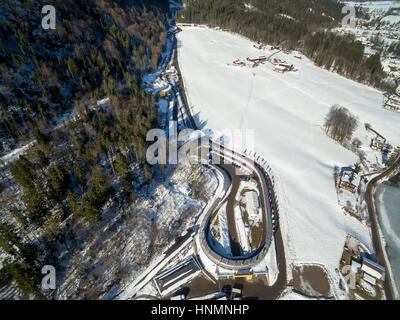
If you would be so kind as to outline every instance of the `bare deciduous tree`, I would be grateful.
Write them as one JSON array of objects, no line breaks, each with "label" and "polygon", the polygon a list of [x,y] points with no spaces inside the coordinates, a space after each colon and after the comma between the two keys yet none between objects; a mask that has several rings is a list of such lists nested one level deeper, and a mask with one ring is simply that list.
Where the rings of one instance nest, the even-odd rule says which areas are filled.
[{"label": "bare deciduous tree", "polygon": [[324,126],[327,133],[331,138],[337,141],[342,144],[346,141],[351,139],[352,136],[358,125],[358,122],[355,116],[350,113],[348,109],[339,105],[333,105],[325,119],[325,124]]}]

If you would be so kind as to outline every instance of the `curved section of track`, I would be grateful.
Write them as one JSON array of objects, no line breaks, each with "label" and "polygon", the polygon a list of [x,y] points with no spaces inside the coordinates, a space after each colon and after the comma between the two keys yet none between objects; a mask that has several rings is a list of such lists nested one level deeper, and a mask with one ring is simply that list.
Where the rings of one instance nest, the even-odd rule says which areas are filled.
[{"label": "curved section of track", "polygon": [[[218,212],[219,209],[225,200],[218,198],[206,213],[200,224],[200,245],[207,257],[215,264],[227,269],[234,270],[238,270],[252,268],[261,262],[265,257],[271,245],[273,234],[273,216],[278,216],[278,209],[276,205],[276,199],[271,180],[267,172],[258,164],[254,161],[221,144],[210,139],[211,145],[217,148],[212,150],[225,159],[229,159],[238,166],[244,167],[251,169],[258,182],[260,190],[260,201],[263,207],[263,223],[262,240],[260,246],[256,250],[245,256],[231,257],[223,256],[215,251],[209,241],[209,231],[211,222]],[[193,130],[198,130],[193,117],[189,108],[186,108],[189,120],[188,124]],[[218,165],[210,164],[215,170],[222,171],[227,171]],[[182,93],[177,90],[173,90],[177,96]],[[186,107],[182,105],[177,108]],[[226,178],[223,183],[227,183]],[[229,180],[232,181],[232,175]]]},{"label": "curved section of track", "polygon": [[[274,234],[273,225],[273,218],[278,222],[279,211],[273,186],[271,179],[265,169],[255,161],[240,154],[230,148],[210,139],[212,145],[219,147],[213,152],[218,152],[222,157],[232,159],[235,163],[252,169],[253,174],[257,177],[260,189],[260,201],[263,207],[263,225],[262,240],[259,248],[248,255],[237,257],[225,257],[215,251],[210,244],[208,239],[210,225],[212,220],[215,216],[225,200],[218,198],[201,219],[199,237],[201,248],[208,258],[215,264],[227,269],[235,271],[252,268],[261,262],[266,256],[271,245]],[[179,82],[176,87],[172,86],[175,96],[182,96],[178,100],[182,105],[177,107],[186,109],[188,117],[186,126],[195,130],[199,130],[188,103],[184,88],[182,77],[180,77]],[[174,64],[177,69],[179,74],[181,74],[178,61],[178,53],[174,58]],[[226,171],[217,165],[210,164],[216,171]],[[175,51],[177,48],[177,42],[175,37]],[[279,225],[275,225],[276,232]],[[283,251],[283,245],[279,248]],[[287,263],[283,262],[281,267]],[[228,183],[225,178],[224,183]],[[284,255],[279,259],[284,259]]]},{"label": "curved section of track", "polygon": [[[228,150],[233,157],[234,162],[239,163],[249,168],[253,167],[254,168],[253,172],[259,181],[260,191],[260,200],[263,206],[263,232],[261,245],[254,251],[246,256],[232,257],[223,256],[215,251],[210,243],[209,234],[210,226],[211,222],[218,213],[218,210],[209,210],[205,215],[200,226],[200,243],[204,252],[213,263],[227,269],[234,270],[248,269],[253,267],[260,263],[265,257],[271,245],[273,234],[272,222],[273,208],[276,208],[275,201],[275,195],[273,190],[271,181],[267,173],[258,164],[254,163],[249,159],[244,157],[225,147],[223,151]],[[221,170],[221,169],[214,165],[215,170]],[[277,215],[277,210],[275,210],[273,215]],[[224,151],[222,155],[227,156]],[[268,200],[270,196],[271,196],[271,202]]]}]

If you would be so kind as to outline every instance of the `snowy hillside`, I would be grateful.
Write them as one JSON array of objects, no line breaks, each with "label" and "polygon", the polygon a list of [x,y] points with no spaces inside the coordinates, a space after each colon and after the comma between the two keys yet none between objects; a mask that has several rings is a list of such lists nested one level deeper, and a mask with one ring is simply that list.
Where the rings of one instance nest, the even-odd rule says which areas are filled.
[{"label": "snowy hillside", "polygon": [[395,145],[400,145],[399,115],[382,108],[382,93],[319,68],[306,58],[298,59],[291,55],[277,53],[273,58],[285,60],[299,71],[285,74],[274,72],[273,64],[267,63],[253,69],[229,66],[235,60],[271,55],[274,51],[254,49],[252,42],[237,35],[205,28],[185,28],[178,36],[179,60],[192,111],[208,129],[255,129],[255,151],[267,160],[274,170],[277,180],[277,192],[280,199],[283,233],[287,235],[288,257],[291,262],[313,262],[325,265],[333,277],[338,264],[347,233],[354,235],[371,248],[370,231],[356,219],[344,215],[339,206],[333,178],[334,167],[355,164],[357,156],[327,137],[322,127],[327,113],[332,105],[339,104],[349,109],[359,119],[359,128],[355,135],[360,137],[365,123],[369,123]]}]

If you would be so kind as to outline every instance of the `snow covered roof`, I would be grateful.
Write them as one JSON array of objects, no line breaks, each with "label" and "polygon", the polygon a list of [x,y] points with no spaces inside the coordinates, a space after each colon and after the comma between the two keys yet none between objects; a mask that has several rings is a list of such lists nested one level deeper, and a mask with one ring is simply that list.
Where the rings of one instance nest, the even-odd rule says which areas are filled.
[{"label": "snow covered roof", "polygon": [[383,137],[377,136],[373,138],[372,141],[376,143],[385,143],[386,141],[387,140]]},{"label": "snow covered roof", "polygon": [[245,198],[247,211],[249,215],[249,219],[254,222],[258,220],[259,218],[260,201],[257,193],[254,189],[245,193]]},{"label": "snow covered roof", "polygon": [[376,278],[375,278],[371,276],[366,273],[364,273],[363,278],[364,280],[373,285],[377,284],[376,283]]},{"label": "snow covered roof", "polygon": [[352,178],[353,174],[348,172],[349,171],[347,171],[343,173],[342,178],[342,182],[349,182],[351,183],[353,179]]},{"label": "snow covered roof", "polygon": [[358,186],[360,182],[360,177],[353,171],[343,170],[342,173],[341,182],[345,182],[350,183],[356,186]]},{"label": "snow covered roof", "polygon": [[367,258],[363,258],[363,260],[361,270],[376,278],[377,279],[384,279],[385,272],[385,268],[382,266]]},{"label": "snow covered roof", "polygon": [[260,208],[259,199],[257,192],[253,190],[246,192],[245,197],[246,195],[246,203],[252,206],[252,208],[257,209],[259,209]]},{"label": "snow covered roof", "polygon": [[354,179],[354,175],[356,174],[352,173],[351,173],[347,171],[343,173],[342,178],[342,182],[346,182],[353,183]]}]

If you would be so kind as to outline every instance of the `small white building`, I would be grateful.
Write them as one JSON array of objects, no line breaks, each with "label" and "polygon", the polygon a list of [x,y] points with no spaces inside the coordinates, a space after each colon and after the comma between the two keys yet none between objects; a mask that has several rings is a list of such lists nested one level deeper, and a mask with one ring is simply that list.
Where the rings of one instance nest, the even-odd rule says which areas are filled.
[{"label": "small white building", "polygon": [[396,95],[384,94],[384,108],[386,109],[395,111],[400,112],[400,97]]},{"label": "small white building", "polygon": [[373,277],[366,273],[364,273],[363,278],[364,280],[372,285],[376,285],[376,278]]},{"label": "small white building", "polygon": [[361,271],[363,272],[363,276],[365,280],[372,284],[371,279],[370,277],[375,278],[373,279],[384,281],[385,277],[385,269],[384,267],[369,259],[365,257],[364,257],[362,262]]},{"label": "small white building", "polygon": [[371,143],[370,145],[371,149],[378,151],[382,151],[385,146],[386,142],[386,139],[384,137],[380,136],[377,136],[371,139]]},{"label": "small white building", "polygon": [[292,65],[290,65],[286,63],[279,63],[279,65],[275,66],[274,71],[283,73],[285,72],[292,71],[294,70],[294,66]]},{"label": "small white building", "polygon": [[361,180],[360,179],[359,175],[351,168],[342,168],[339,186],[342,188],[354,193],[356,192]]},{"label": "small white building", "polygon": [[247,211],[249,215],[249,219],[253,220],[254,221],[258,220],[259,215],[260,205],[259,197],[256,191],[252,190],[245,193],[246,205]]}]

